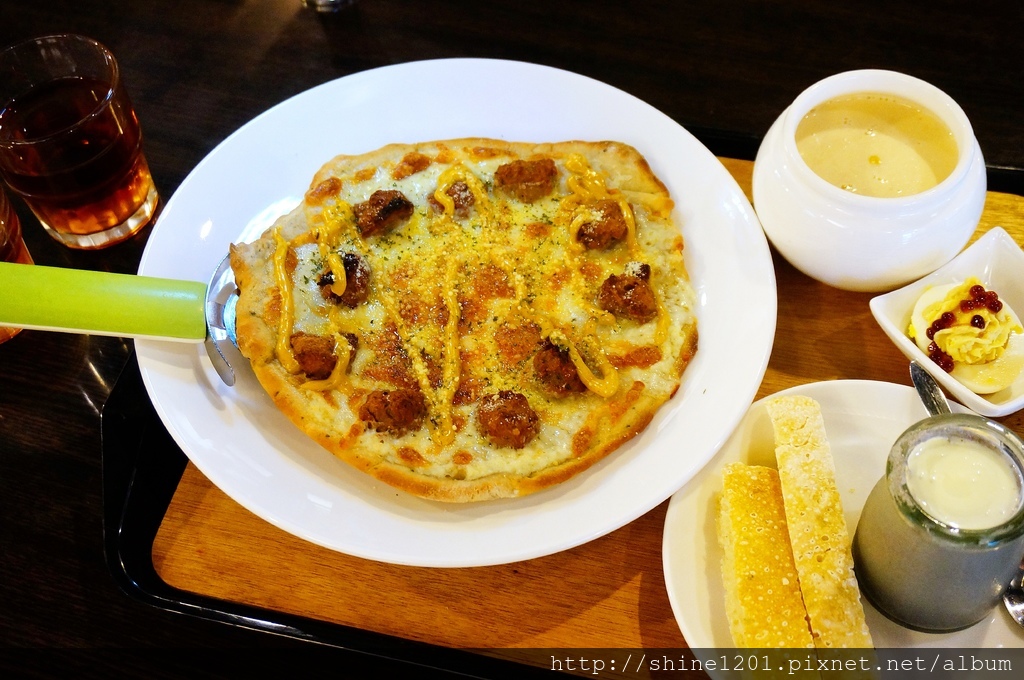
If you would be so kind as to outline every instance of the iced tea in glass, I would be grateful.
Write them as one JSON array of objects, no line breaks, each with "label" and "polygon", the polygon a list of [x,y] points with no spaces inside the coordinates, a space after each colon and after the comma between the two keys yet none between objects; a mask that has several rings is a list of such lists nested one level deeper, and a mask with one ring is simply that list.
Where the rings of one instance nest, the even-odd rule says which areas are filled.
[{"label": "iced tea in glass", "polygon": [[55,35],[30,40],[8,47],[0,55],[0,175],[14,192],[22,197],[52,237],[70,247],[86,249],[102,248],[124,240],[140,230],[153,217],[158,198],[142,148],[141,130],[114,57],[105,47],[90,38],[74,35]]},{"label": "iced tea in glass", "polygon": [[[20,223],[17,215],[2,189],[0,187],[0,261],[25,264],[33,264],[32,259],[23,241]],[[21,329],[0,326],[0,344],[16,335]]]}]

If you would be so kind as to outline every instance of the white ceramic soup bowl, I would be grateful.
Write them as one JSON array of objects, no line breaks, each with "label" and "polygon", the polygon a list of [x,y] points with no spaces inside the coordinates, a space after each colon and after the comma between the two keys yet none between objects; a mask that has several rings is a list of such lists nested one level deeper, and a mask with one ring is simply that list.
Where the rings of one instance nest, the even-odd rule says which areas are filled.
[{"label": "white ceramic soup bowl", "polygon": [[[983,156],[965,112],[951,97],[927,82],[905,74],[882,70],[859,70],[837,74],[820,81],[801,93],[773,124],[759,148],[754,167],[752,188],[755,209],[768,238],[783,257],[808,276],[841,289],[876,292],[890,290],[930,273],[950,260],[964,247],[977,226],[986,196],[986,176]],[[958,150],[958,160],[950,175],[933,187],[916,194],[893,198],[880,198],[848,192],[824,180],[809,167],[797,149],[796,128],[809,110],[835,97],[864,92],[888,94],[908,99],[936,114],[952,131]]]}]

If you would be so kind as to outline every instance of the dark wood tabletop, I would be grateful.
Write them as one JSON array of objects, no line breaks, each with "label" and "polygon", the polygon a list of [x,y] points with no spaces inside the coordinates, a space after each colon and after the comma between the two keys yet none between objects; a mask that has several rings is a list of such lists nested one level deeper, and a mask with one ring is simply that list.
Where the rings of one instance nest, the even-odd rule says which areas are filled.
[{"label": "dark wood tabletop", "polygon": [[[116,54],[143,127],[145,151],[163,202],[214,147],[244,123],[286,98],[330,80],[388,64],[449,57],[484,57],[534,62],[590,76],[641,98],[682,124],[720,156],[751,159],[770,124],[800,91],[829,74],[857,68],[888,68],[918,76],[942,88],[961,104],[971,120],[988,165],[990,189],[1024,194],[1024,83],[1019,76],[1024,52],[1020,35],[1024,9],[1016,2],[850,0],[842,3],[719,1],[524,0],[501,2],[360,0],[336,14],[322,15],[302,7],[300,0],[0,0],[0,45],[43,34],[75,31],[98,39]],[[130,339],[25,331],[0,347],[0,644],[6,647],[101,648],[303,647],[308,643],[162,610],[125,594],[112,574],[104,544],[104,468],[101,414],[134,350]],[[51,240],[21,203],[16,201],[30,252],[38,264],[129,273],[136,272],[150,228],[124,244],[97,252],[72,251]],[[166,675],[190,673],[185,662],[161,667]],[[378,671],[386,667],[386,650],[373,659]]]}]

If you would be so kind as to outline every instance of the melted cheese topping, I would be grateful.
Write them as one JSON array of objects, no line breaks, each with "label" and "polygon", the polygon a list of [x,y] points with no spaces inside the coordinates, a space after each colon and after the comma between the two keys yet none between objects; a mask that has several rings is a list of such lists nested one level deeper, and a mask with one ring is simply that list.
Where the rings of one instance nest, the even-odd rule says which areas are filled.
[{"label": "melted cheese topping", "polygon": [[[391,363],[407,366],[408,378],[426,398],[428,426],[401,436],[402,443],[426,457],[418,466],[428,475],[453,475],[451,455],[439,456],[441,450],[463,453],[456,470],[461,479],[484,476],[498,469],[529,472],[581,445],[610,419],[620,418],[644,391],[669,396],[679,379],[670,368],[682,351],[673,329],[692,324],[693,293],[680,266],[665,254],[682,251],[678,230],[643,229],[648,220],[665,219],[672,201],[654,194],[631,194],[643,209],[636,213],[625,192],[612,188],[578,153],[557,160],[560,179],[553,194],[528,204],[492,193],[489,182],[497,167],[510,159],[500,154],[464,157],[450,166],[438,162],[395,180],[387,167],[357,172],[324,188],[303,206],[308,230],[289,239],[275,232],[274,275],[282,299],[276,346],[276,356],[306,391],[361,393],[396,385],[394,375],[381,383],[380,373]],[[484,380],[483,393],[507,389],[525,393],[544,423],[527,453],[502,453],[482,439],[473,421],[475,404],[459,402],[455,396],[464,380]],[[553,400],[543,395],[532,369],[532,349],[523,357],[502,350],[496,338],[507,328],[531,328],[565,351],[590,394]],[[633,262],[648,263],[657,306],[657,321],[644,324],[622,321],[596,306],[596,292],[608,275],[626,273]],[[376,188],[397,188],[416,206],[412,218],[385,234],[364,238],[358,232],[351,206],[366,199]],[[628,230],[623,243],[604,251],[587,251],[576,242],[580,225],[595,218],[594,202],[611,199],[619,205]],[[346,285],[342,254],[357,254],[370,266],[370,298],[353,309],[325,302],[315,281],[328,268],[334,276],[333,293],[342,294]],[[337,364],[325,380],[304,380],[288,340],[296,330],[334,338]],[[615,366],[608,357],[612,348],[619,355],[655,345],[664,350],[654,367]],[[458,213],[448,190],[459,181],[474,195],[471,208]],[[389,328],[398,336],[399,355],[389,358],[377,339]],[[347,332],[361,337],[351,366]],[[579,409],[573,399],[596,399],[599,405]],[[286,267],[290,252],[300,262],[292,271]]]}]

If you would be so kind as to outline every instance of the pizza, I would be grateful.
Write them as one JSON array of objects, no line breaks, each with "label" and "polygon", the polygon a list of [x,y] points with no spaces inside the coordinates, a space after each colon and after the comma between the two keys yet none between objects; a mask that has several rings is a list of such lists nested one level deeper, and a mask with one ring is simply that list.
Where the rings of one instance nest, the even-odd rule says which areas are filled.
[{"label": "pizza", "polygon": [[641,432],[678,388],[682,374],[697,350],[696,298],[684,264],[682,234],[673,219],[674,200],[637,150],[623,143],[574,141],[536,144],[469,138],[413,144],[392,144],[366,154],[336,156],[317,171],[301,203],[252,243],[231,245],[230,258],[239,292],[236,314],[237,345],[277,407],[304,432],[336,456],[386,484],[424,498],[457,503],[521,496],[573,478]]}]

